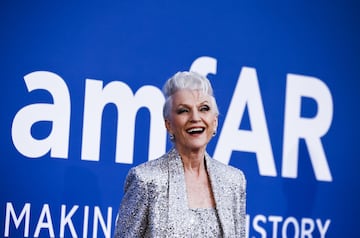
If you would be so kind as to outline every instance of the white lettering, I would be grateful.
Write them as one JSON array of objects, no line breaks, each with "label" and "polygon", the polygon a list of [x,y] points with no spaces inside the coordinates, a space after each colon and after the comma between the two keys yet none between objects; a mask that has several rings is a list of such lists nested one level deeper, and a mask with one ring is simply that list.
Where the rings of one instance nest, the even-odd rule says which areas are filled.
[{"label": "white lettering", "polygon": [[[53,96],[53,104],[39,103],[26,106],[23,108],[15,115],[12,126],[12,136],[13,142],[18,151],[24,155],[31,158],[35,158],[43,156],[50,150],[51,157],[62,158],[67,158],[68,154],[69,133],[70,123],[70,98],[67,86],[61,77],[53,73],[44,71],[38,71],[29,74],[24,77],[25,83],[29,92],[38,89],[46,90]],[[33,137],[31,133],[31,128],[35,122],[47,121],[52,122],[52,128],[48,137],[39,140]]]},{"label": "white lettering", "polygon": [[[276,176],[277,174],[271,146],[262,102],[256,73],[255,69],[244,67],[241,72],[230,104],[216,148],[213,157],[221,162],[228,164],[233,150],[251,152],[255,152],[257,156],[257,160],[260,174],[267,176]],[[252,129],[251,131],[243,130],[239,130],[240,123],[247,105]]]},{"label": "white lettering", "polygon": [[84,209],[84,214],[83,229],[83,238],[87,238],[88,236],[88,229],[89,213],[89,206],[85,206]]},{"label": "white lettering", "polygon": [[[282,177],[296,178],[298,171],[298,160],[299,140],[300,138],[304,139],[308,148],[312,165],[314,170],[315,175],[318,180],[327,181],[332,181],[332,176],[327,161],[325,153],[320,138],[327,133],[331,124],[333,115],[333,104],[331,94],[328,88],[323,82],[316,78],[312,77],[289,74],[287,78],[286,98],[285,109],[284,136],[283,146]],[[317,102],[318,108],[317,115],[313,118],[301,118],[301,97],[308,97],[313,99]]]},{"label": "white lettering", "polygon": [[[247,224],[251,224],[252,226],[247,225],[246,237],[258,237],[258,233],[262,237],[269,237],[271,233],[273,238],[281,237],[286,238],[286,237],[303,238],[311,238],[319,232],[321,238],[325,238],[328,229],[331,221],[330,219],[323,221],[320,219],[316,219],[316,227],[315,224],[315,219],[309,218],[301,218],[301,220],[298,220],[294,217],[289,217],[285,218],[281,216],[269,215],[267,218],[265,215],[259,214],[255,215],[251,222],[251,217],[247,214],[246,216]],[[277,232],[280,228],[281,233]],[[269,226],[269,223],[272,223],[272,226]],[[324,225],[321,223],[324,222]]]},{"label": "white lettering", "polygon": [[216,74],[217,70],[217,61],[215,58],[211,57],[204,56],[196,59],[192,64],[190,68],[190,71],[193,71],[198,73],[206,77],[209,73],[214,74]]},{"label": "white lettering", "polygon": [[282,237],[285,238],[287,237],[287,230],[290,223],[292,223],[294,228],[294,236],[291,236],[295,238],[299,237],[299,225],[297,221],[294,217],[288,217],[284,222],[282,228]]},{"label": "white lettering", "polygon": [[116,162],[130,164],[133,162],[134,136],[136,113],[140,107],[144,107],[148,108],[151,114],[150,127],[149,150],[149,159],[154,159],[165,153],[166,147],[166,130],[163,124],[162,111],[162,107],[164,103],[164,98],[161,91],[157,88],[152,86],[144,86],[140,88],[134,96],[129,86],[122,82],[118,81],[114,81],[108,84],[103,88],[103,81],[86,79],[86,86],[84,112],[83,137],[82,148],[82,160],[99,161],[102,114],[105,104],[112,103],[116,105],[118,112],[117,134],[116,153]]},{"label": "white lettering", "polygon": [[280,216],[269,216],[268,220],[273,223],[273,236],[271,237],[276,238],[279,236],[277,234],[278,230],[278,226],[279,222],[282,222],[283,218]]},{"label": "white lettering", "polygon": [[98,234],[98,222],[100,222],[101,227],[104,233],[105,237],[110,238],[111,234],[111,230],[112,218],[111,213],[112,215],[112,207],[108,207],[107,220],[107,224],[105,224],[104,218],[103,218],[99,207],[95,206],[97,207],[94,207],[94,211],[93,228],[93,238],[94,238],[98,237],[97,232]]},{"label": "white lettering", "polygon": [[[306,238],[304,237],[312,238],[312,232],[313,232],[315,227],[313,219],[309,218],[302,218],[301,221],[301,238]],[[307,227],[308,225],[308,229]]]},{"label": "white lettering", "polygon": [[23,208],[18,218],[17,217],[14,209],[12,203],[8,202],[6,204],[5,229],[4,230],[4,237],[9,237],[10,233],[10,215],[14,222],[16,228],[19,228],[20,224],[24,218],[25,217],[24,237],[28,237],[29,235],[30,212],[31,203],[26,203]]},{"label": "white lettering", "polygon": [[256,215],[254,219],[253,220],[253,226],[254,230],[261,234],[261,236],[262,238],[266,238],[266,230],[259,225],[259,222],[266,223],[266,217],[263,215]]},{"label": "white lettering", "polygon": [[39,236],[41,229],[48,229],[49,235],[49,237],[55,237],[54,229],[53,227],[51,215],[48,204],[44,204],[38,221],[34,234],[34,237],[39,237]]},{"label": "white lettering", "polygon": [[[274,215],[266,216],[262,214],[257,214],[252,217],[246,213],[246,237],[271,237],[282,237],[311,238],[320,233],[320,238],[325,238],[329,229],[331,221],[330,219],[322,220],[318,218],[301,218],[298,220],[294,217],[285,217]],[[68,236],[75,237],[81,236],[75,231],[83,231],[82,238],[91,236],[88,231],[90,206],[83,206],[83,213],[81,213],[78,205],[74,205],[69,211],[66,211],[66,205],[61,205],[61,213],[59,218],[54,220],[59,222],[57,227],[60,229],[55,237],[64,237]],[[114,211],[111,206],[107,208],[107,214],[102,214],[99,205],[92,208],[92,225],[92,237],[98,237],[102,231],[104,237],[110,237],[114,218],[115,224],[117,217],[117,210]],[[30,213],[31,203],[26,203],[22,209],[19,216],[16,215],[12,202],[7,202],[6,207],[5,228],[4,237],[14,236],[15,234],[10,235],[10,224],[12,219],[17,230],[20,226],[21,222],[25,220],[24,237],[29,237],[29,231],[35,228],[29,229],[29,225],[35,222],[30,223]],[[54,231],[50,209],[48,204],[44,204],[40,215],[36,225],[33,237],[37,237],[41,234],[41,229],[47,229],[50,237],[54,237]],[[78,217],[83,217],[83,222],[74,223],[72,220],[76,213]],[[66,233],[66,226],[68,226],[69,234]],[[101,228],[99,232],[99,224]]]},{"label": "white lettering", "polygon": [[248,214],[246,214],[246,238],[249,238],[250,224],[250,215]]},{"label": "white lettering", "polygon": [[321,237],[321,238],[325,238],[325,236],[331,222],[330,218],[329,220],[328,218],[323,226],[321,220],[322,219],[316,219],[316,223],[318,227]]},{"label": "white lettering", "polygon": [[[89,217],[89,206],[84,206],[83,213],[78,214],[79,209],[79,205],[74,205],[67,213],[65,204],[61,205],[61,210],[60,217],[54,219],[55,222],[58,222],[55,227],[59,229],[55,233],[53,219],[49,204],[43,204],[37,223],[30,222],[31,204],[27,202],[22,209],[19,216],[17,216],[14,206],[11,202],[7,202],[6,205],[5,222],[4,237],[12,237],[17,235],[11,232],[11,220],[12,220],[16,229],[19,229],[21,223],[24,221],[24,231],[22,237],[29,237],[30,230],[35,231],[31,237],[40,237],[44,236],[51,237],[66,237],[68,236],[75,237],[79,236],[76,231],[83,231],[82,238],[89,237],[88,233]],[[96,206],[93,208],[92,237],[98,237],[100,232],[102,231],[104,235],[100,236],[106,237],[110,237],[113,223],[112,220],[113,212],[112,207],[108,207],[106,215],[101,213],[100,207]],[[83,217],[83,222],[77,223],[73,222],[72,218],[76,215]],[[49,234],[42,234],[47,231]],[[30,225],[36,226],[30,228]],[[99,223],[101,229],[99,230]],[[37,218],[32,217],[33,219]]]},{"label": "white lettering", "polygon": [[[81,156],[82,160],[95,161],[100,161],[101,132],[103,111],[106,105],[114,104],[117,110],[117,121],[115,163],[133,164],[136,115],[140,108],[146,108],[150,112],[149,123],[149,143],[148,160],[154,159],[166,152],[166,130],[163,125],[162,110],[164,98],[160,90],[154,86],[146,85],[138,89],[135,95],[127,84],[119,81],[113,81],[104,86],[102,81],[87,79],[85,88]],[[331,93],[326,85],[317,78],[292,74],[288,74],[285,101],[285,105],[281,177],[296,178],[298,173],[299,140],[303,138],[308,149],[312,166],[317,180],[326,181],[332,181],[332,177],[321,140],[330,128],[333,115],[333,105]],[[62,158],[68,158],[71,101],[67,86],[63,79],[54,73],[43,71],[36,71],[25,76],[24,80],[29,92],[37,89],[44,90],[50,93],[53,99],[53,103],[37,103],[25,106],[18,111],[13,120],[12,129],[12,140],[17,150],[22,154],[31,158],[38,158],[49,152],[51,157]],[[242,67],[213,155],[214,159],[221,161],[227,165],[230,161],[233,151],[255,152],[260,176],[277,176],[273,153],[260,91],[257,74],[254,68]],[[190,70],[199,72],[204,75],[217,73],[217,59],[205,56],[196,59],[192,64]],[[312,118],[301,117],[302,101],[303,96],[312,99],[317,103],[317,114]],[[50,122],[52,126],[50,131],[46,138],[38,139],[32,135],[31,128],[38,122]],[[251,129],[247,130],[239,128],[246,108],[248,109]]]},{"label": "white lettering", "polygon": [[73,237],[78,237],[74,227],[73,223],[71,219],[74,214],[79,207],[78,205],[73,206],[72,208],[66,216],[66,207],[67,206],[63,205],[61,207],[61,211],[60,228],[60,237],[64,237],[65,226],[68,225],[68,226],[70,230],[72,238]]}]

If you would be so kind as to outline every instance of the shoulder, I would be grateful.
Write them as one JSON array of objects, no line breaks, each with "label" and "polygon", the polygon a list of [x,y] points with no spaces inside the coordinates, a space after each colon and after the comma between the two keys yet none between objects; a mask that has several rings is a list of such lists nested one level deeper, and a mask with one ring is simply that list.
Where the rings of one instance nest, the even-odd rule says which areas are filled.
[{"label": "shoulder", "polygon": [[145,162],[132,168],[133,170],[140,171],[150,171],[148,172],[155,170],[153,169],[158,169],[163,170],[167,169],[168,163],[167,164],[166,154],[156,159]]},{"label": "shoulder", "polygon": [[227,165],[221,162],[211,158],[207,160],[211,168],[211,173],[215,173],[211,176],[214,176],[218,178],[216,179],[222,181],[228,184],[232,184],[235,186],[239,186],[244,188],[245,190],[246,183],[246,179],[244,174],[242,170],[239,169],[230,165]]},{"label": "shoulder", "polygon": [[154,160],[148,161],[138,165],[130,169],[127,176],[127,183],[132,183],[130,182],[136,181],[139,183],[149,183],[159,181],[163,178],[167,178],[168,168],[168,162],[166,154]]}]

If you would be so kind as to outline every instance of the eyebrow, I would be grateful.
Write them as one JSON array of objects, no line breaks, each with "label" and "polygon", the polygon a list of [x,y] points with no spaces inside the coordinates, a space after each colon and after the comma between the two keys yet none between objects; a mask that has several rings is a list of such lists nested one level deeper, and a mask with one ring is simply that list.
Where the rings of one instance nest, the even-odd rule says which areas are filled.
[{"label": "eyebrow", "polygon": [[[201,106],[206,104],[210,104],[211,103],[207,100],[206,100],[202,102],[197,106]],[[182,104],[177,105],[177,107],[181,106],[188,107],[192,107],[188,104],[180,103]]]}]

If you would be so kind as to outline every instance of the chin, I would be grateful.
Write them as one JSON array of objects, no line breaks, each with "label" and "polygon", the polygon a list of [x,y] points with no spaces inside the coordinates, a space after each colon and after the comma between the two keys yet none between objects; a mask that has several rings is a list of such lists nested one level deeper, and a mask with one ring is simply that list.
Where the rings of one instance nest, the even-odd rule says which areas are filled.
[{"label": "chin", "polygon": [[188,149],[189,148],[192,150],[197,150],[206,149],[207,143],[203,143],[205,142],[201,143],[193,143],[188,145]]}]

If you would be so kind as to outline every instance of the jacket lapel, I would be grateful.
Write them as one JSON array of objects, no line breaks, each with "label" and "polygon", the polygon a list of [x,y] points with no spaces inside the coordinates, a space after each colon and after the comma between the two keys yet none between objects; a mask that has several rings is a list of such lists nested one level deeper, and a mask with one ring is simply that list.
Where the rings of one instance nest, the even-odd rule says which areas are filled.
[{"label": "jacket lapel", "polygon": [[216,207],[219,218],[223,232],[224,237],[231,237],[233,233],[234,229],[233,224],[234,224],[233,219],[231,199],[229,192],[225,189],[223,181],[221,176],[227,176],[220,173],[218,166],[214,160],[207,154],[205,155],[207,169],[216,205]]},{"label": "jacket lapel", "polygon": [[179,155],[175,149],[172,149],[169,153],[169,174],[168,172],[169,180],[169,195],[168,193],[169,199],[168,228],[168,236],[172,237],[174,233],[175,234],[180,234],[186,230],[186,227],[189,227],[187,216],[188,212],[186,189],[185,178],[183,166],[181,159]]}]

